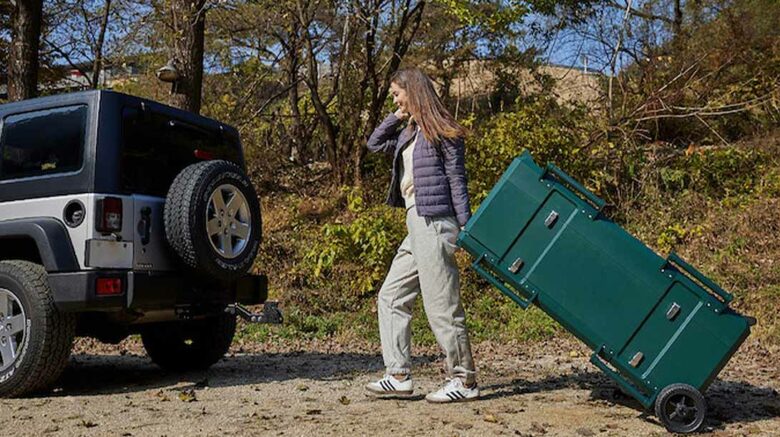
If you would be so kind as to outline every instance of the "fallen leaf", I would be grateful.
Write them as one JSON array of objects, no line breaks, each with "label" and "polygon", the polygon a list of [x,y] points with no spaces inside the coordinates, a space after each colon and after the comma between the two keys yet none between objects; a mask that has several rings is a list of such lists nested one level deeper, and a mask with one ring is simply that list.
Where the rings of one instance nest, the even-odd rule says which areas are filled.
[{"label": "fallen leaf", "polygon": [[300,391],[306,391],[310,388],[306,385],[304,384],[298,384],[300,385],[296,386],[296,389]]},{"label": "fallen leaf", "polygon": [[534,433],[541,434],[545,434],[547,433],[547,429],[542,425],[536,422],[533,422],[530,430]]},{"label": "fallen leaf", "polygon": [[498,422],[498,418],[495,415],[488,413],[486,415],[485,413],[484,420],[487,422],[493,423],[497,423]]},{"label": "fallen leaf", "polygon": [[576,351],[570,351],[569,356],[572,358],[577,358],[579,355],[580,354]]},{"label": "fallen leaf", "polygon": [[339,402],[343,405],[348,405],[351,403],[350,399],[345,396],[343,396],[339,398]]},{"label": "fallen leaf", "polygon": [[99,425],[97,423],[87,420],[82,419],[79,425],[84,427],[87,428],[91,428],[96,427]]},{"label": "fallen leaf", "polygon": [[192,389],[188,389],[190,390],[184,390],[180,392],[179,391],[178,397],[181,401],[186,402],[196,402],[197,400],[195,391]]}]

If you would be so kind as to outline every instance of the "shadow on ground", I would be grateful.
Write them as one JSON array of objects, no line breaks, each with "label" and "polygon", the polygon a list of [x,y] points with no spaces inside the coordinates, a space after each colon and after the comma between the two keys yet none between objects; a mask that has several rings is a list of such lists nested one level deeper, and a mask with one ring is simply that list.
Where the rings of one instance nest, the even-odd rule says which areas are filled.
[{"label": "shadow on ground", "polygon": [[[131,355],[74,355],[69,365],[55,386],[54,395],[69,396],[83,396],[134,392],[179,385],[189,382],[200,386],[219,387],[250,385],[299,379],[339,381],[368,373],[380,373],[383,368],[381,355],[375,354],[297,352],[286,353],[250,354],[227,357],[206,371],[168,372],[156,366],[147,357]],[[413,367],[422,366],[440,359],[436,354],[413,357]],[[41,393],[42,397],[53,393]]]},{"label": "shadow on ground", "polygon": [[[780,396],[777,391],[770,387],[760,387],[739,381],[725,381],[717,379],[705,393],[708,409],[705,427],[723,429],[727,423],[741,423],[772,419],[780,416]],[[625,394],[606,376],[599,372],[588,371],[573,373],[536,380],[516,379],[508,383],[483,386],[484,400],[534,393],[543,393],[568,388],[590,390],[589,402],[602,403],[608,407],[614,404],[620,405],[636,410],[641,418],[659,424],[652,410],[645,410],[643,406],[631,396]]]},{"label": "shadow on ground", "polygon": [[[382,361],[378,354],[293,352],[289,353],[237,355],[224,359],[207,371],[180,373],[170,373],[162,370],[145,357],[130,355],[76,355],[56,386],[53,396],[84,396],[127,393],[175,386],[179,389],[208,387],[225,387],[280,382],[297,379],[307,380],[335,381],[365,378],[367,373],[381,373]],[[639,417],[658,424],[656,419],[634,399],[622,393],[612,381],[600,372],[587,370],[563,374],[535,380],[522,378],[503,383],[485,384],[481,386],[484,401],[536,393],[542,394],[564,389],[590,390],[589,403],[602,404],[607,408],[615,404],[636,410]],[[758,387],[744,382],[716,380],[705,394],[709,409],[705,426],[714,429],[724,428],[727,423],[743,423],[780,417],[780,398],[774,388]],[[440,359],[436,354],[415,357],[413,366],[424,366]],[[489,375],[483,375],[483,381],[490,381]],[[43,397],[53,393],[43,393]]]}]

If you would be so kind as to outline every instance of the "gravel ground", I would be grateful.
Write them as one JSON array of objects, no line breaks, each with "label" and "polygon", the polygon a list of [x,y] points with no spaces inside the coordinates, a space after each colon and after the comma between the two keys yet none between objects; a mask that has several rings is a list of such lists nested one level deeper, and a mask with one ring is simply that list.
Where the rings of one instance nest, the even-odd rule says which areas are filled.
[{"label": "gravel ground", "polygon": [[[577,341],[565,339],[530,345],[480,343],[474,346],[483,398],[477,402],[443,405],[427,404],[422,397],[443,382],[442,359],[435,348],[415,349],[415,396],[410,400],[378,400],[365,395],[363,385],[383,373],[378,345],[333,340],[234,345],[232,353],[208,371],[171,375],[152,365],[135,339],[114,346],[104,346],[82,338],[77,345],[70,365],[53,391],[24,399],[0,400],[0,420],[4,436],[36,435],[135,436],[277,435],[294,436],[324,435],[387,436],[424,435],[449,436],[467,435],[574,436],[646,436],[667,434],[654,417],[644,413],[638,403],[626,397],[588,361],[589,351]],[[706,394],[710,409],[704,432],[716,436],[780,435],[780,351],[751,342],[744,345]]]}]

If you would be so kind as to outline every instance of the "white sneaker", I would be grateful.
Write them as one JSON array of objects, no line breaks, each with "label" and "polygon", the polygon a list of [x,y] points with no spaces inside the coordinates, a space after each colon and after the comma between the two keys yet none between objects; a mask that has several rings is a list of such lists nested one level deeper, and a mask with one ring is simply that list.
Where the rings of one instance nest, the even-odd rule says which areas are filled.
[{"label": "white sneaker", "polygon": [[433,403],[439,403],[460,402],[476,400],[480,395],[479,390],[475,384],[472,388],[465,387],[461,379],[456,377],[457,378],[448,379],[444,387],[435,392],[431,393],[426,396],[426,401]]},{"label": "white sneaker", "polygon": [[375,382],[370,383],[365,386],[366,390],[375,395],[382,396],[410,396],[413,392],[413,385],[411,376],[407,376],[406,380],[400,381],[393,376],[385,374],[383,378]]}]

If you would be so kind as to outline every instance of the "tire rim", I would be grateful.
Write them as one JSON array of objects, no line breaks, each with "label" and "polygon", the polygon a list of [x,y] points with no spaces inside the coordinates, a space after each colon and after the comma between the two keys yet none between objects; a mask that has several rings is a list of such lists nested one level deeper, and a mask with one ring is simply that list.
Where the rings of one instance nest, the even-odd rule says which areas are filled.
[{"label": "tire rim", "polygon": [[238,188],[230,184],[223,184],[216,188],[210,196],[206,213],[207,232],[210,244],[214,250],[224,258],[233,259],[241,255],[248,245],[249,237],[252,233],[251,216],[248,203],[245,197]]},{"label": "tire rim", "polygon": [[686,428],[692,426],[697,421],[697,417],[699,413],[699,409],[694,399],[688,395],[680,393],[670,397],[668,401],[664,406],[664,412],[669,421],[676,425],[676,426]]},{"label": "tire rim", "polygon": [[13,365],[21,352],[27,333],[27,327],[24,309],[15,295],[9,290],[0,288],[0,372],[3,372]]}]

